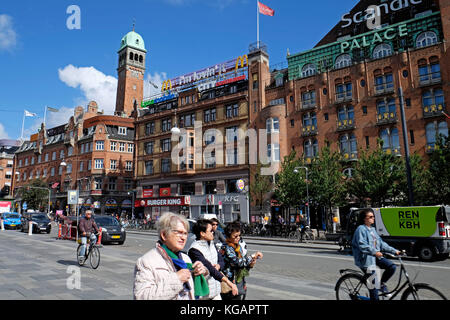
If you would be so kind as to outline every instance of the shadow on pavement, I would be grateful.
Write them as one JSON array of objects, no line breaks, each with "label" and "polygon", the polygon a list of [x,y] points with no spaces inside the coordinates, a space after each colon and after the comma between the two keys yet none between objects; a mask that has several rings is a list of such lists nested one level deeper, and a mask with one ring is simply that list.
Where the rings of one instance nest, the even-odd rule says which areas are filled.
[{"label": "shadow on pavement", "polygon": [[78,266],[78,265],[77,261],[73,260],[58,260],[57,263],[68,266],[73,265]]}]

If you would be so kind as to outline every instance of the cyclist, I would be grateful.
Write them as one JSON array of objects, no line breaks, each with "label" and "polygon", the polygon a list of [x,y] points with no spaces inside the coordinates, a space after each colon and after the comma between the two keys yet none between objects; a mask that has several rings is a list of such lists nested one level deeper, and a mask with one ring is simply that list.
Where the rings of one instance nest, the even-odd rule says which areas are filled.
[{"label": "cyclist", "polygon": [[92,244],[97,242],[97,238],[96,234],[98,234],[99,230],[93,218],[92,217],[92,210],[87,210],[85,213],[85,217],[83,217],[80,221],[79,226],[79,230],[81,234],[81,243],[82,245],[80,251],[80,256],[77,258],[80,260],[84,260],[85,256],[87,240],[88,236]]},{"label": "cyclist", "polygon": [[[375,266],[385,270],[382,275],[380,288],[382,292],[387,293],[388,291],[386,283],[394,274],[396,270],[396,265],[389,260],[384,258],[382,252],[388,252],[399,256],[401,252],[385,243],[380,237],[373,226],[374,222],[374,213],[372,209],[365,209],[360,212],[358,223],[359,225],[354,234],[352,241],[353,254],[355,263],[364,273],[375,273]],[[371,300],[379,300],[378,293],[378,288],[369,289]]]}]

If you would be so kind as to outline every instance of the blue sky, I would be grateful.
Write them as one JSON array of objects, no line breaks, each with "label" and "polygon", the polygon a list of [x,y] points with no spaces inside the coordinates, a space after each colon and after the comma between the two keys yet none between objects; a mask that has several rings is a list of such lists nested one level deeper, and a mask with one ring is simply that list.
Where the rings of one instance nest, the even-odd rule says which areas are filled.
[{"label": "blue sky", "polygon": [[[53,1],[18,0],[0,2],[0,138],[20,139],[24,110],[36,113],[37,117],[25,117],[25,138],[37,131],[43,121],[45,106],[60,109],[59,113],[47,113],[47,128],[66,123],[73,112],[73,108],[79,105],[85,107],[89,101],[95,100],[106,114],[113,114],[117,79],[117,51],[122,37],[132,29],[134,19],[136,23],[136,30],[144,39],[147,51],[146,79],[156,83],[166,78],[172,78],[230,60],[248,52],[249,43],[256,42],[256,0],[146,0],[122,1],[90,0]],[[265,0],[261,2],[275,10],[275,17],[260,16],[260,40],[267,44],[271,65],[285,62],[287,49],[293,54],[312,48],[358,1],[352,0],[293,1],[283,0]],[[77,5],[80,10],[80,29],[69,30],[66,21],[72,17],[73,11],[67,12],[69,5]],[[151,87],[146,84],[146,95],[150,94]]]}]

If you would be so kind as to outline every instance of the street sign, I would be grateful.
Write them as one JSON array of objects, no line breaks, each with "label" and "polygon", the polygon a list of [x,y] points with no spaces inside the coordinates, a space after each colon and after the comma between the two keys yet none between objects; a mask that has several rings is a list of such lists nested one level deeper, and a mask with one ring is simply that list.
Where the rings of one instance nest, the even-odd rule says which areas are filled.
[{"label": "street sign", "polygon": [[77,205],[78,203],[78,190],[68,190],[67,194],[68,198],[68,202],[66,202],[70,205]]}]

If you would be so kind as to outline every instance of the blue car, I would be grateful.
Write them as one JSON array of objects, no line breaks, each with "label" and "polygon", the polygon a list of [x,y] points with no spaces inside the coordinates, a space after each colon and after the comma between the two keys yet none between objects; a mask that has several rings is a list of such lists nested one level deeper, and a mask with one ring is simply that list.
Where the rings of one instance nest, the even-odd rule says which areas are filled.
[{"label": "blue car", "polygon": [[8,213],[3,213],[2,218],[4,222],[4,225],[5,229],[19,229],[21,226],[21,218],[20,214],[13,212],[6,212]]}]

